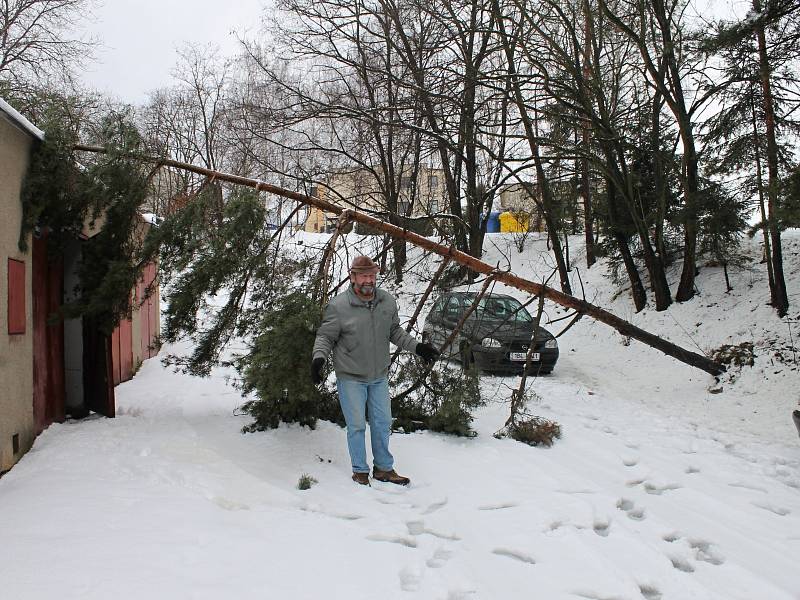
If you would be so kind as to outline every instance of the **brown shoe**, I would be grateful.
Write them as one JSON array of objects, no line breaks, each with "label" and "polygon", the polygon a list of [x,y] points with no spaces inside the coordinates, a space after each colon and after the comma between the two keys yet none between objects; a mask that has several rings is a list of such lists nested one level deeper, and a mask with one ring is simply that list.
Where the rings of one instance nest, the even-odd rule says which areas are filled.
[{"label": "brown shoe", "polygon": [[398,475],[395,470],[386,471],[378,470],[377,468],[373,468],[373,477],[378,481],[391,483],[404,486],[409,484],[411,479]]},{"label": "brown shoe", "polygon": [[369,473],[358,472],[354,472],[352,476],[352,480],[360,485],[370,486],[369,477]]}]

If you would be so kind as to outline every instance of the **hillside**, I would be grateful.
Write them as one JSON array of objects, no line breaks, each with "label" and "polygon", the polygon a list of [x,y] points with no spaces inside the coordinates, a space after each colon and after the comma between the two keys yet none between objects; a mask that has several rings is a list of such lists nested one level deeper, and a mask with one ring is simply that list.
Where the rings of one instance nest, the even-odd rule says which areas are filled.
[{"label": "hillside", "polygon": [[[729,372],[720,381],[621,336],[604,325],[584,319],[560,339],[561,358],[553,374],[532,382],[539,399],[529,409],[561,423],[564,436],[549,449],[491,437],[506,419],[513,377],[486,376],[481,383],[489,403],[476,414],[476,439],[455,438],[427,432],[392,436],[398,471],[413,478],[408,489],[378,483],[363,489],[350,482],[344,430],[323,421],[316,430],[284,425],[270,432],[241,435],[248,418],[237,413],[242,398],[226,383],[230,372],[219,368],[206,380],[166,370],[158,361],[148,361],[133,380],[117,387],[118,418],[68,422],[50,427],[18,465],[0,481],[0,530],[9,551],[0,565],[4,596],[31,599],[213,598],[494,600],[499,599],[791,600],[797,598],[796,567],[800,554],[800,444],[789,414],[797,404],[797,365],[791,348],[797,319],[780,321],[767,305],[761,264],[732,275],[733,291],[725,295],[720,270],[703,266],[698,278],[699,296],[662,314],[649,309],[633,315],[630,302],[605,276],[602,266],[584,270],[577,241],[573,242],[574,278],[582,277],[587,299],[679,344],[704,350],[749,341],[755,346],[754,366]],[[486,259],[541,280],[549,273],[543,240],[533,240],[523,255],[510,248],[509,236],[488,237]],[[800,262],[800,238],[793,232],[786,236],[786,272],[791,302],[800,302],[797,272]],[[402,313],[409,315],[422,288],[411,273],[401,288]],[[302,235],[296,252],[312,252],[326,237]],[[302,473],[319,481],[306,492],[296,487]],[[546,306],[549,318],[561,317],[558,307]],[[300,364],[296,376],[308,377],[308,365]],[[419,264],[414,270],[433,271],[435,264]],[[187,351],[185,344],[161,352]],[[410,265],[421,259],[413,250]],[[349,251],[359,242],[350,236]]]}]

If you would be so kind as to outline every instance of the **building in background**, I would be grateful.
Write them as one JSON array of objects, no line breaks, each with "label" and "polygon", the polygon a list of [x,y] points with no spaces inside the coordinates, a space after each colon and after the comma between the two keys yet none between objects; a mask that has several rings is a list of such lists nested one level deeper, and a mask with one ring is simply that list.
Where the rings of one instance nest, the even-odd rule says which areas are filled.
[{"label": "building in background", "polygon": [[[48,256],[48,231],[44,227],[27,236],[27,251],[21,251],[19,245],[23,213],[21,193],[32,149],[44,138],[44,134],[6,103],[0,99],[0,282],[0,396],[0,474],[10,469],[32,445],[35,437],[52,423],[63,421],[68,414],[79,415],[92,411],[109,416],[115,415],[114,385],[131,377],[142,361],[156,353],[160,329],[156,264],[146,265],[142,279],[132,292],[134,309],[128,319],[123,319],[112,336],[103,335],[86,319],[61,320],[54,317],[77,283],[77,270],[83,243],[95,234],[100,220],[91,227],[87,224],[60,257]],[[140,240],[153,222],[143,217],[135,234]]]},{"label": "building in background", "polygon": [[[352,207],[381,215],[388,215],[385,199],[381,192],[373,174],[365,169],[358,169],[328,174],[323,183],[311,187],[311,195],[343,207]],[[415,181],[412,176],[401,176],[400,181],[400,194],[397,210],[398,215],[414,218],[435,215],[447,209],[447,200],[446,188],[442,169],[421,165]],[[310,206],[303,229],[310,232],[330,232],[336,226],[337,216]]]},{"label": "building in background", "polygon": [[[526,182],[510,184],[500,189],[499,198],[499,207],[501,215],[501,231],[522,231],[541,232],[546,230],[546,225],[541,211],[535,200],[538,193],[538,189],[535,183]],[[502,225],[503,221],[507,224]]]},{"label": "building in background", "polygon": [[[7,470],[30,448],[37,433],[36,420],[42,418],[34,413],[34,338],[41,333],[34,330],[34,258],[42,258],[40,254],[34,257],[33,236],[28,235],[28,252],[20,251],[19,242],[23,214],[20,195],[33,146],[43,139],[43,133],[2,100],[0,100],[0,279],[2,283],[0,297],[0,472]],[[42,308],[37,301],[37,312]]]}]

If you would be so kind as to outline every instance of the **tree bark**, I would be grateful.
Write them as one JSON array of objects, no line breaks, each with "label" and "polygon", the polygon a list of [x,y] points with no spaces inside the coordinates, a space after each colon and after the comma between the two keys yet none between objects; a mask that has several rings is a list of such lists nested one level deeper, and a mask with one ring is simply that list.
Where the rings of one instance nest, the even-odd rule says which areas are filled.
[{"label": "tree bark", "polygon": [[[592,194],[588,154],[591,147],[591,126],[588,119],[582,119],[581,131],[584,154],[580,159],[581,184],[584,209],[584,227],[587,268],[591,268],[596,261],[594,235],[594,217],[592,203]],[[583,68],[584,80],[581,84],[585,86],[592,76],[590,67],[591,45],[591,30],[588,1],[583,3],[584,16],[584,63]],[[588,90],[584,90],[585,96],[590,97]]]},{"label": "tree bark", "polygon": [[[776,216],[778,201],[779,169],[778,162],[778,152],[775,128],[775,117],[774,102],[771,89],[769,58],[767,52],[765,31],[762,23],[758,23],[755,27],[759,54],[759,67],[763,96],[767,145],[768,192],[768,210],[769,214],[768,227],[770,233],[772,252],[771,256],[774,284],[771,293],[772,304],[780,317],[786,316],[789,304],[783,270],[781,239]],[[760,0],[753,0],[753,10],[759,15],[762,9]]]},{"label": "tree bark", "polygon": [[764,261],[766,262],[768,277],[768,283],[772,300],[774,300],[774,280],[770,239],[770,233],[768,225],[768,219],[764,197],[764,190],[762,172],[761,149],[755,113],[755,107],[751,104],[753,124],[754,146],[756,165],[756,176],[759,199],[759,207],[762,224],[762,231],[764,242]]}]

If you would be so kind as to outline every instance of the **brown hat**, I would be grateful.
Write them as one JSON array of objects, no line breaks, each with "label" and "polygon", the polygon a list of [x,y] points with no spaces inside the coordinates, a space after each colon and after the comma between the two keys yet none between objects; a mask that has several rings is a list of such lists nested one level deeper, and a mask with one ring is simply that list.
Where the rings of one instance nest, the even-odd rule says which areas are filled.
[{"label": "brown hat", "polygon": [[367,256],[362,255],[354,257],[350,267],[350,273],[367,273],[378,272],[380,269],[378,265],[371,259]]}]

